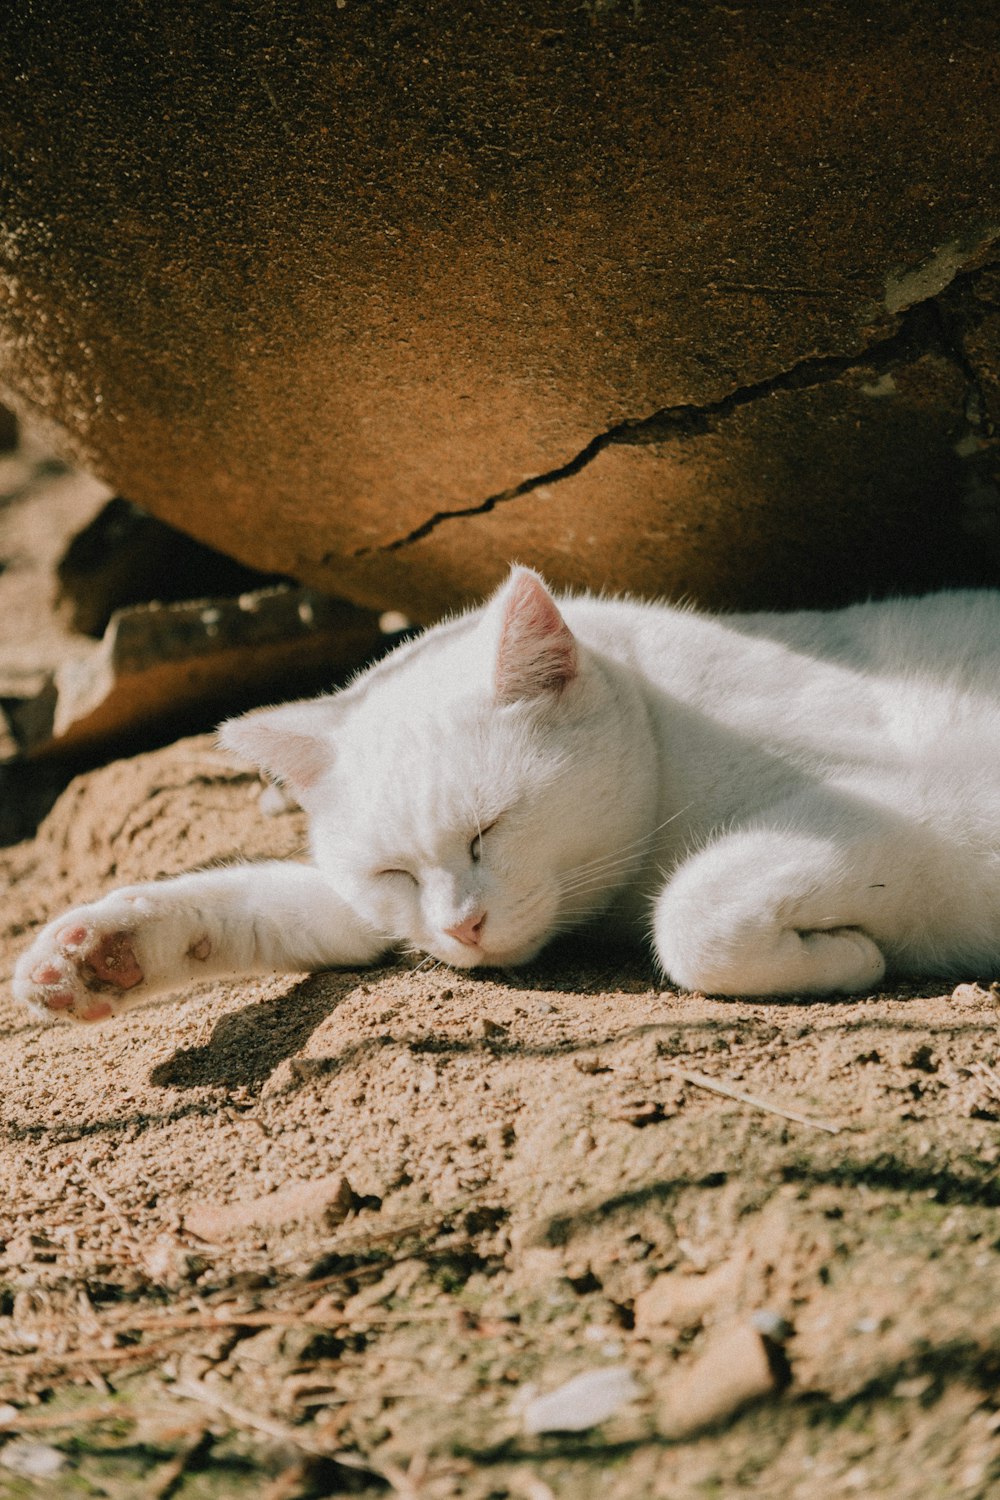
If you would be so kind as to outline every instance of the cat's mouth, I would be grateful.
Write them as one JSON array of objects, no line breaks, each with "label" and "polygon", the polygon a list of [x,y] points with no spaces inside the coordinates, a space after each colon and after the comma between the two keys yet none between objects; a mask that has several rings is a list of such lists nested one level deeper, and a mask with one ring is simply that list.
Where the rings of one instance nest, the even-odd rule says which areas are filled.
[{"label": "cat's mouth", "polygon": [[506,967],[524,964],[536,956],[544,945],[543,937],[531,942],[503,948],[484,945],[473,946],[443,943],[427,950],[430,957],[457,969],[470,969],[476,967]]},{"label": "cat's mouth", "polygon": [[426,950],[430,956],[456,969],[465,969],[491,962],[486,949],[480,944],[460,943],[445,936],[428,946]]}]

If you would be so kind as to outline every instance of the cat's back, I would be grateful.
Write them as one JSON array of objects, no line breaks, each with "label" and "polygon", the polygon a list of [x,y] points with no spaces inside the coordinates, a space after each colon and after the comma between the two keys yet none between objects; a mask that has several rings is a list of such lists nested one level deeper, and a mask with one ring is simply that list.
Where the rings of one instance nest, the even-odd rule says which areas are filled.
[{"label": "cat's back", "polygon": [[[723,683],[733,674],[752,666],[768,679],[774,670],[786,684],[847,674],[858,682],[874,679],[980,685],[1000,694],[995,673],[1000,662],[1000,590],[952,590],[924,596],[859,603],[838,610],[712,614],[690,608],[619,598],[576,596],[563,601],[567,619],[585,641],[665,687],[683,689],[685,681],[710,682],[714,672]],[[754,679],[743,679],[745,691],[752,691]]]},{"label": "cat's back", "polygon": [[743,628],[767,634],[813,653],[818,661],[827,661],[884,677],[893,674],[932,681],[976,680],[993,676],[1000,657],[1000,590],[953,590],[917,597],[862,603],[837,611],[744,617]]},{"label": "cat's back", "polygon": [[1000,591],[967,589],[853,604],[840,609],[780,612],[710,613],[689,606],[583,594],[566,597],[561,603],[570,623],[587,641],[610,648],[615,654],[644,652],[647,665],[682,645],[699,645],[706,651],[725,646],[736,656],[747,649],[743,642],[767,643],[821,662],[871,670],[932,670],[935,666],[949,670],[960,664],[970,667],[1000,659]]},{"label": "cat's back", "polygon": [[980,737],[1000,732],[1000,591],[956,590],[921,597],[862,603],[838,610],[724,615],[623,599],[579,598],[565,601],[566,616],[583,640],[616,661],[643,683],[664,732],[677,740],[679,708],[689,710],[685,723],[698,735],[713,725],[802,762],[871,764],[897,753],[907,759],[955,746],[972,728]]}]

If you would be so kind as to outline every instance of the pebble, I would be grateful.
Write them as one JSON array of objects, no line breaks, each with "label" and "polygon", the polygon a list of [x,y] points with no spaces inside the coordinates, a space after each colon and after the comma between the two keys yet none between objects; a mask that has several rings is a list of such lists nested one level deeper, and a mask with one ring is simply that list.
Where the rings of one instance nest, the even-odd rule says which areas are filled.
[{"label": "pebble", "polygon": [[710,1336],[696,1360],[670,1376],[661,1389],[658,1402],[658,1425],[663,1437],[681,1439],[729,1419],[750,1403],[775,1394],[787,1383],[788,1371],[782,1359],[776,1357],[773,1348],[752,1323],[743,1321],[723,1327]]},{"label": "pebble", "polygon": [[619,1098],[609,1105],[606,1112],[609,1119],[624,1122],[637,1127],[661,1122],[667,1115],[659,1101],[645,1098]]},{"label": "pebble", "polygon": [[0,1464],[14,1473],[25,1477],[39,1479],[52,1477],[61,1471],[67,1464],[66,1454],[51,1446],[30,1441],[15,1440],[0,1449]]},{"label": "pebble", "polygon": [[583,1431],[598,1425],[614,1415],[625,1405],[640,1394],[640,1389],[627,1366],[617,1365],[586,1372],[574,1377],[552,1391],[527,1401],[522,1413],[522,1426],[527,1435],[556,1431],[573,1432]]},{"label": "pebble", "polygon": [[780,1314],[773,1310],[764,1308],[754,1312],[751,1317],[751,1322],[760,1334],[776,1343],[783,1343],[791,1336],[792,1328],[788,1321]]},{"label": "pebble", "polygon": [[326,1228],[335,1228],[359,1202],[346,1178],[338,1174],[326,1178],[297,1183],[252,1201],[220,1205],[205,1203],[194,1208],[185,1216],[185,1228],[202,1240],[215,1243],[235,1238],[255,1229],[264,1231],[285,1229],[306,1222],[317,1222]]},{"label": "pebble", "polygon": [[194,1279],[206,1269],[206,1262],[201,1256],[193,1255],[184,1248],[171,1243],[157,1242],[143,1252],[141,1258],[144,1269],[152,1280],[167,1286],[173,1286],[181,1282]]},{"label": "pebble", "polygon": [[950,999],[957,1004],[980,1004],[995,997],[977,983],[961,983],[952,990]]},{"label": "pebble", "polygon": [[695,1327],[719,1306],[733,1301],[743,1284],[749,1257],[744,1253],[736,1255],[711,1271],[700,1275],[669,1272],[660,1275],[636,1298],[634,1310],[636,1331],[646,1334],[666,1326],[682,1330]]}]

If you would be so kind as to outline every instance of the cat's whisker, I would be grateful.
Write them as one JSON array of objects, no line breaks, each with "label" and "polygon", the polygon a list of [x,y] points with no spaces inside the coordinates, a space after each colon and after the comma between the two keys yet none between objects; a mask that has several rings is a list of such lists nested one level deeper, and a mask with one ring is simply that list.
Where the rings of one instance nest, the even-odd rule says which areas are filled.
[{"label": "cat's whisker", "polygon": [[588,879],[600,876],[607,870],[631,863],[642,858],[642,851],[634,851],[615,857],[609,857],[599,863],[593,862],[585,866],[572,867],[562,879],[567,883],[577,879]]},{"label": "cat's whisker", "polygon": [[571,878],[560,881],[558,888],[561,894],[572,894],[581,890],[594,889],[600,888],[608,883],[608,879],[614,871],[632,865],[635,856],[629,856],[621,860],[610,863],[601,870],[592,872],[575,880]]},{"label": "cat's whisker", "polygon": [[603,855],[574,867],[569,878],[600,872],[640,856],[642,847],[646,845],[668,826],[686,813],[692,804],[688,804],[674,813],[648,832],[625,844]]},{"label": "cat's whisker", "polygon": [[573,894],[581,890],[597,889],[619,883],[617,876],[613,882],[610,877],[614,876],[616,871],[624,871],[633,865],[635,856],[628,856],[621,860],[609,863],[606,867],[575,879],[571,876],[559,881],[558,888],[561,895]]}]

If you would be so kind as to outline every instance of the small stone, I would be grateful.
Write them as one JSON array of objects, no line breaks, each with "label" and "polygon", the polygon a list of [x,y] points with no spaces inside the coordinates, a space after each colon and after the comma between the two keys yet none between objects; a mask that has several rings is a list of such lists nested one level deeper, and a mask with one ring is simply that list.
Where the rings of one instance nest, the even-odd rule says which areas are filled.
[{"label": "small stone", "polygon": [[152,1281],[167,1286],[175,1286],[182,1282],[193,1280],[207,1267],[203,1257],[196,1255],[176,1244],[158,1242],[145,1251],[142,1257],[143,1267]]},{"label": "small stone", "polygon": [[610,1067],[604,1064],[598,1056],[581,1056],[573,1059],[573,1066],[582,1074],[591,1076],[613,1071]]},{"label": "small stone", "polygon": [[647,1334],[665,1326],[683,1331],[696,1326],[720,1306],[733,1303],[743,1285],[748,1263],[748,1255],[744,1251],[709,1272],[699,1275],[670,1272],[660,1275],[636,1298],[634,1310],[636,1331]]},{"label": "small stone", "polygon": [[961,983],[952,990],[950,998],[954,1003],[966,1005],[980,1004],[991,999],[991,994],[976,983]]},{"label": "small stone", "polygon": [[924,1396],[934,1383],[934,1378],[930,1375],[921,1375],[910,1378],[905,1378],[897,1381],[893,1388],[892,1395],[898,1399],[907,1400],[916,1400]]},{"label": "small stone", "polygon": [[663,1436],[679,1440],[728,1419],[750,1403],[775,1394],[788,1382],[790,1372],[780,1352],[750,1323],[741,1321],[721,1329],[709,1338],[694,1365],[687,1365],[669,1378],[660,1392],[658,1425]]},{"label": "small stone", "polygon": [[359,1202],[345,1177],[339,1174],[310,1182],[298,1183],[250,1202],[225,1205],[204,1204],[190,1211],[185,1218],[185,1229],[206,1241],[216,1243],[242,1236],[256,1229],[264,1232],[293,1228],[310,1221],[326,1229],[338,1226]]},{"label": "small stone", "polygon": [[154,1281],[166,1281],[174,1279],[175,1269],[175,1249],[172,1245],[164,1244],[158,1244],[153,1246],[144,1254],[143,1259],[146,1271]]},{"label": "small stone", "polygon": [[505,1037],[507,1029],[504,1025],[493,1020],[487,1017],[483,1017],[480,1024],[482,1034],[486,1039]]},{"label": "small stone", "polygon": [[777,1344],[783,1343],[791,1336],[792,1328],[788,1321],[780,1314],[771,1309],[763,1308],[754,1312],[751,1317],[751,1322],[754,1327],[761,1335]]},{"label": "small stone", "polygon": [[14,1473],[26,1477],[36,1479],[53,1477],[65,1467],[68,1461],[66,1455],[54,1447],[34,1442],[15,1440],[0,1449],[0,1464]]},{"label": "small stone", "polygon": [[642,1098],[624,1098],[613,1102],[607,1110],[607,1118],[627,1123],[637,1128],[663,1121],[667,1112],[659,1101]]},{"label": "small stone", "polygon": [[523,1430],[529,1434],[560,1431],[571,1432],[583,1431],[598,1425],[614,1415],[641,1392],[629,1369],[623,1365],[616,1365],[575,1376],[551,1392],[529,1400],[522,1413]]}]

